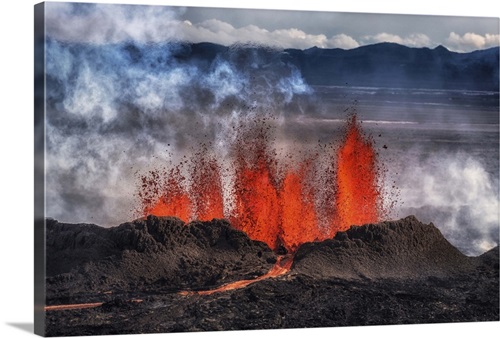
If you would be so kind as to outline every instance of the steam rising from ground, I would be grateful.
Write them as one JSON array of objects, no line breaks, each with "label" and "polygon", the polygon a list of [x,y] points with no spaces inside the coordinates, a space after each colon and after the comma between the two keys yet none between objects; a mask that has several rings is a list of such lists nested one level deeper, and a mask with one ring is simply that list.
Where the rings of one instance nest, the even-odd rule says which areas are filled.
[{"label": "steam rising from ground", "polygon": [[476,255],[492,248],[500,243],[498,229],[499,221],[498,178],[492,177],[478,160],[465,153],[452,154],[446,153],[435,154],[419,163],[412,162],[402,172],[400,180],[401,198],[404,203],[400,211],[405,214],[414,214],[421,220],[425,222],[432,222],[438,226],[448,240],[467,254]]},{"label": "steam rising from ground", "polygon": [[124,221],[132,215],[123,216],[123,210],[133,211],[134,172],[177,159],[203,142],[211,142],[222,155],[236,136],[233,126],[238,124],[241,119],[249,119],[260,114],[272,112],[277,117],[300,112],[303,106],[297,95],[304,97],[312,91],[294,66],[281,62],[279,51],[253,48],[249,46],[234,46],[218,54],[211,62],[185,61],[182,56],[190,53],[191,45],[172,43],[151,45],[121,44],[108,45],[68,44],[49,39],[47,43],[47,89],[48,103],[47,126],[47,180],[48,215],[67,221],[92,221],[109,225]]}]

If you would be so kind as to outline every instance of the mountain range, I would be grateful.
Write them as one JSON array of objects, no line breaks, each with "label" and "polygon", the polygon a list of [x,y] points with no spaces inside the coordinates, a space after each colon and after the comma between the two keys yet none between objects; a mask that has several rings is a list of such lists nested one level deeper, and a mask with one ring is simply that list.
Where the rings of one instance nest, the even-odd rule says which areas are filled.
[{"label": "mountain range", "polygon": [[[354,86],[402,88],[449,89],[460,90],[499,91],[499,47],[465,53],[452,52],[441,45],[433,49],[408,47],[394,43],[379,43],[348,50],[340,49],[325,49],[314,47],[306,50],[292,49],[279,50],[261,46],[245,45],[227,47],[210,43],[201,43],[193,44],[183,43],[175,51],[173,56],[182,63],[195,60],[200,64],[210,65],[216,58],[228,59],[237,64],[247,62],[249,58],[269,59],[278,60],[283,63],[295,66],[309,85],[340,86]],[[265,61],[259,63],[259,67],[265,66]],[[133,52],[134,46],[125,47]]]}]

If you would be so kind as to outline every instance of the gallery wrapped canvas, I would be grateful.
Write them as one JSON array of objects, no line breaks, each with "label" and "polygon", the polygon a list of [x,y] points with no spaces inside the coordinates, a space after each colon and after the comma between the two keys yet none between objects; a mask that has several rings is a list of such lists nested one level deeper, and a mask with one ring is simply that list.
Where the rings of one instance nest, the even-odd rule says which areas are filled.
[{"label": "gallery wrapped canvas", "polygon": [[61,336],[293,328],[487,321],[499,321],[499,18],[390,15],[372,14],[46,2],[35,6],[35,333],[47,336]]}]

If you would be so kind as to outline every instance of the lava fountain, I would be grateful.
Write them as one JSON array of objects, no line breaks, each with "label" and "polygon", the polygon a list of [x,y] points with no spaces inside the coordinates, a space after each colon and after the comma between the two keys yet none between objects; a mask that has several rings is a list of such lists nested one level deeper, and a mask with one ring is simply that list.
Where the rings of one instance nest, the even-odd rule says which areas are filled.
[{"label": "lava fountain", "polygon": [[269,135],[265,126],[260,125],[254,130],[244,130],[239,136],[235,146],[234,164],[235,174],[232,196],[234,197],[234,208],[229,218],[234,227],[245,232],[250,238],[267,243],[271,248],[276,249],[278,244],[279,226],[280,225],[276,170],[274,166],[274,157],[269,148]]},{"label": "lava fountain", "polygon": [[[364,135],[361,124],[353,114],[347,119],[344,135],[339,145],[330,148],[335,150],[324,158],[298,158],[292,154],[279,157],[272,146],[272,129],[264,119],[257,121],[250,127],[240,127],[230,155],[224,159],[226,166],[232,168],[229,184],[222,184],[220,160],[206,146],[191,155],[190,162],[184,161],[172,169],[161,171],[152,171],[140,177],[139,196],[141,203],[141,216],[152,214],[158,216],[175,216],[186,222],[193,220],[210,220],[214,218],[228,218],[234,227],[245,232],[251,239],[266,242],[274,251],[282,247],[292,253],[303,243],[331,238],[339,231],[347,230],[350,226],[376,222],[387,212],[383,212],[380,172],[372,139]],[[329,164],[322,173],[314,172],[313,167],[318,161]],[[291,163],[285,163],[279,158],[292,158]],[[317,176],[325,177],[322,182],[310,178]]]},{"label": "lava fountain", "polygon": [[190,189],[190,194],[193,205],[193,218],[200,220],[210,220],[214,218],[224,218],[224,211],[223,194],[221,176],[221,168],[216,159],[213,155],[209,154],[208,150],[204,147],[201,151],[195,153],[191,172],[191,177],[192,183]]},{"label": "lava fountain", "polygon": [[288,169],[285,173],[282,183],[279,196],[280,204],[280,221],[281,239],[284,246],[290,251],[295,251],[301,243],[321,240],[327,237],[320,229],[316,213],[315,199],[314,192],[307,184],[307,175],[310,170],[311,163],[307,161],[301,164],[299,170]]},{"label": "lava fountain", "polygon": [[352,224],[360,225],[378,221],[380,204],[381,190],[378,184],[378,172],[375,152],[372,140],[364,136],[360,125],[355,114],[348,118],[346,132],[342,143],[337,153],[336,187],[335,188],[336,199],[335,203],[336,215],[334,222],[340,228],[337,230],[347,230]]},{"label": "lava fountain", "polygon": [[192,209],[190,196],[182,185],[185,178],[182,174],[179,167],[175,167],[168,171],[152,170],[148,174],[141,177],[141,190],[138,195],[142,200],[144,215],[171,216],[175,216],[186,222],[191,219]]}]

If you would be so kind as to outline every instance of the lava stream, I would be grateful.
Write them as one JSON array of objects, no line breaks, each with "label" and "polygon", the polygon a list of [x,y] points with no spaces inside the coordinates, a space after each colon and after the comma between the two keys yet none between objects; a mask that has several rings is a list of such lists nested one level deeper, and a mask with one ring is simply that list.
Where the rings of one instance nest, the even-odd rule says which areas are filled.
[{"label": "lava stream", "polygon": [[[95,303],[89,303],[69,304],[57,305],[45,306],[44,309],[46,311],[50,311],[69,310],[74,310],[83,309],[94,308],[102,306],[105,303],[101,302],[97,302]],[[140,303],[144,301],[141,299],[133,299],[129,301],[132,303]]]},{"label": "lava stream", "polygon": [[215,289],[210,290],[198,291],[182,291],[178,293],[181,295],[187,296],[192,294],[205,295],[210,295],[215,293],[244,288],[245,287],[256,282],[264,280],[270,278],[274,278],[286,274],[290,269],[293,262],[293,255],[285,255],[283,256],[278,256],[277,262],[275,264],[267,273],[254,279],[236,281],[228,284],[223,285]]}]

